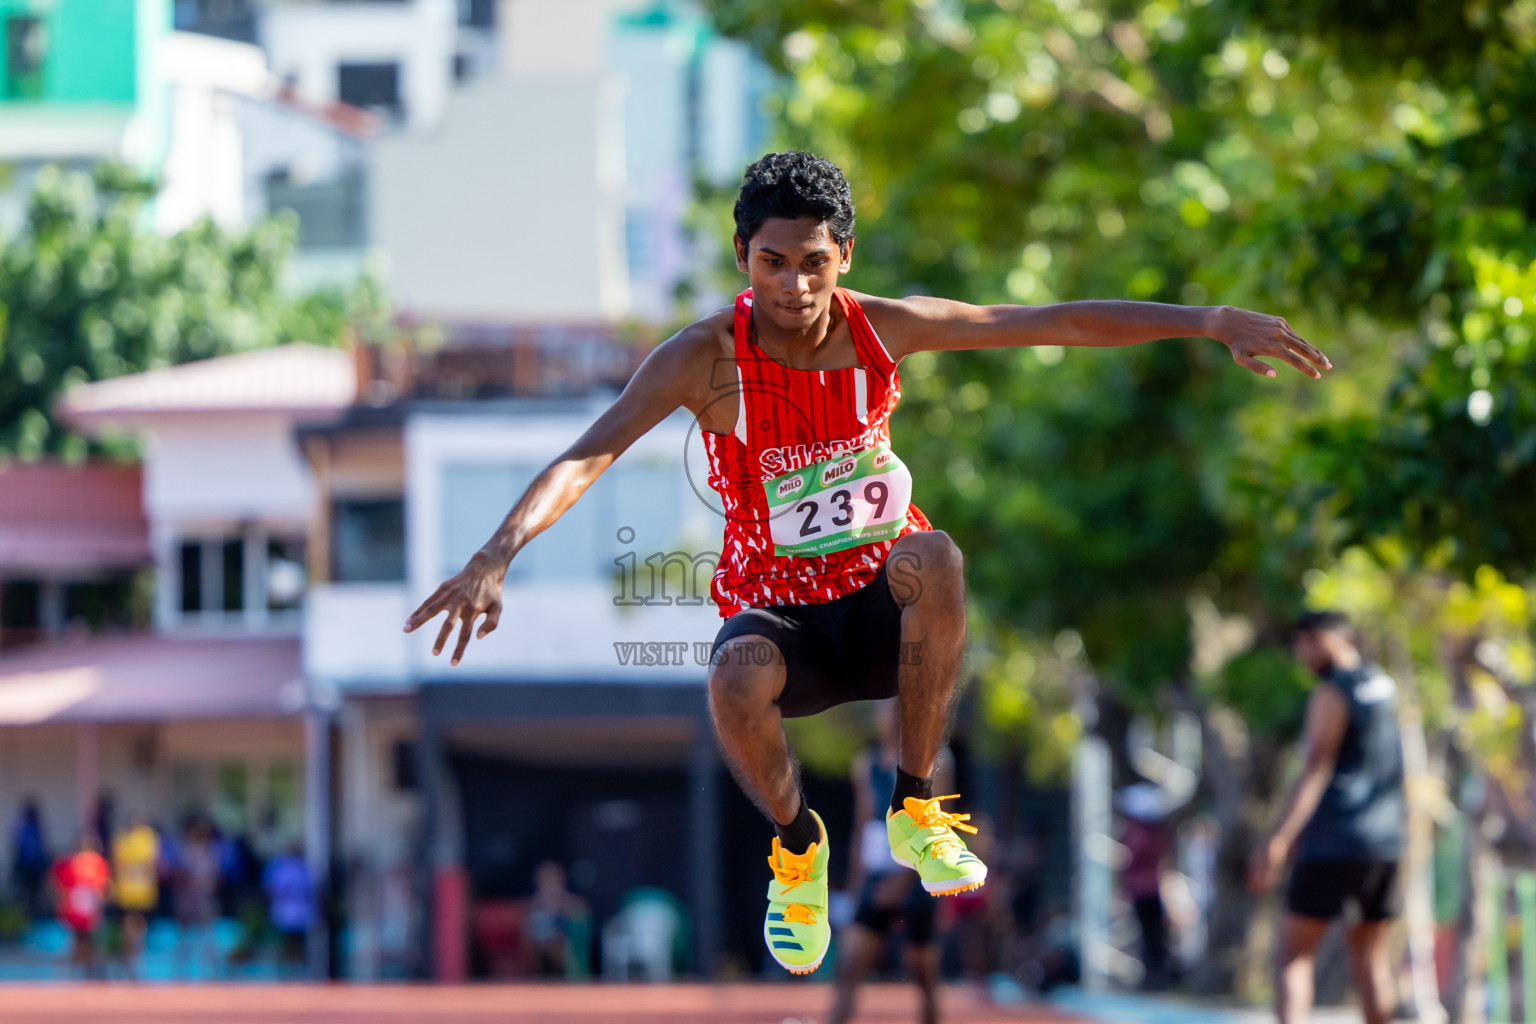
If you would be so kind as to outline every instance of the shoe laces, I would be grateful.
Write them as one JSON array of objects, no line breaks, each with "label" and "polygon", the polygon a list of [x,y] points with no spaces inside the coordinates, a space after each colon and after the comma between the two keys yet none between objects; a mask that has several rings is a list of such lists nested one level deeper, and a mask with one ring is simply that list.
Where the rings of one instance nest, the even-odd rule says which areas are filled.
[{"label": "shoe laces", "polygon": [[[972,816],[967,813],[952,813],[944,811],[938,806],[940,801],[959,798],[957,793],[925,799],[910,797],[905,798],[903,808],[918,826],[948,831],[957,829],[976,834],[979,829],[965,823]],[[951,831],[950,835],[935,839],[929,848],[933,855],[940,855],[963,846]]]},{"label": "shoe laces", "polygon": [[[772,854],[767,860],[779,885],[783,886],[785,892],[804,882],[812,882],[812,873],[819,844],[813,842],[804,854],[797,854],[784,849],[776,836],[772,842]],[[782,911],[784,922],[811,925],[816,923],[816,916],[809,906],[790,902]]]}]

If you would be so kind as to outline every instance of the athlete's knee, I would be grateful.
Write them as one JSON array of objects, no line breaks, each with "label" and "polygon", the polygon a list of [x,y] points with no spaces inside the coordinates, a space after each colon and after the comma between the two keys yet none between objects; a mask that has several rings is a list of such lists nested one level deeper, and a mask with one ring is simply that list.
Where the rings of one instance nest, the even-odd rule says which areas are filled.
[{"label": "athlete's knee", "polygon": [[914,532],[901,537],[893,546],[891,556],[902,555],[914,570],[924,573],[959,573],[963,571],[963,557],[961,549],[945,531],[931,530]]},{"label": "athlete's knee", "polygon": [[894,544],[887,562],[887,576],[893,594],[902,606],[911,604],[928,591],[959,595],[963,593],[964,560],[959,547],[948,534],[942,531],[920,531],[904,535]]},{"label": "athlete's knee", "polygon": [[717,714],[765,705],[776,699],[778,690],[782,689],[783,661],[778,646],[767,638],[759,635],[739,635],[731,638],[717,648],[711,662],[707,685],[711,707]]}]

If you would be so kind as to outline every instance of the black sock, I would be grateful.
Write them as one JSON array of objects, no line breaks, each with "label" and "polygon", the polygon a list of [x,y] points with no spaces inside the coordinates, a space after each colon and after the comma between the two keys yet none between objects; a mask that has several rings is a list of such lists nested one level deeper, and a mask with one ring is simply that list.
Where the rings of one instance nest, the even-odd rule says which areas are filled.
[{"label": "black sock", "polygon": [[896,770],[896,778],[891,801],[891,810],[895,812],[903,810],[904,799],[908,797],[915,797],[927,800],[932,798],[932,778],[921,778],[908,774],[898,766]]},{"label": "black sock", "polygon": [[819,842],[821,838],[821,832],[816,820],[812,816],[802,793],[798,812],[792,822],[782,825],[775,822],[775,827],[783,849],[800,855],[806,852],[811,844]]}]

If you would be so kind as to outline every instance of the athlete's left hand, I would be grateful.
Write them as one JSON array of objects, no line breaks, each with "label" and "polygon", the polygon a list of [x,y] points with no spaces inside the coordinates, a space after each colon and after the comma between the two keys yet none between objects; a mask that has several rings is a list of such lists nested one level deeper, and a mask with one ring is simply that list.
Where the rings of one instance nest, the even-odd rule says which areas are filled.
[{"label": "athlete's left hand", "polygon": [[1278,358],[1315,379],[1321,378],[1322,371],[1332,369],[1331,363],[1324,354],[1293,331],[1284,318],[1230,306],[1218,308],[1213,318],[1211,337],[1228,345],[1235,362],[1263,376],[1273,377],[1277,374],[1270,365],[1260,361],[1259,357]]}]

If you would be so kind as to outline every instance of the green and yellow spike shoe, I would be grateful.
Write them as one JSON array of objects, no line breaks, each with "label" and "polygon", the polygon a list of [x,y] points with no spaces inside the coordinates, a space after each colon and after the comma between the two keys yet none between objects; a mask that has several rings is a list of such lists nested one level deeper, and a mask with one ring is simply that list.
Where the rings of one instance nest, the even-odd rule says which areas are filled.
[{"label": "green and yellow spike shoe", "polygon": [[956,828],[976,834],[977,829],[964,823],[971,817],[967,814],[950,814],[938,808],[939,800],[955,799],[957,794],[926,799],[906,797],[901,811],[888,811],[886,822],[892,856],[896,861],[919,872],[925,891],[934,896],[950,895],[982,887],[988,874],[985,864],[969,850],[955,832]]},{"label": "green and yellow spike shoe", "polygon": [[783,849],[777,836],[772,841],[772,855],[767,859],[775,877],[768,887],[768,907],[764,927],[764,938],[770,953],[779,964],[792,973],[809,974],[819,967],[829,947],[831,934],[827,911],[828,895],[827,880],[829,857],[826,829],[813,810],[822,838],[801,855]]}]

